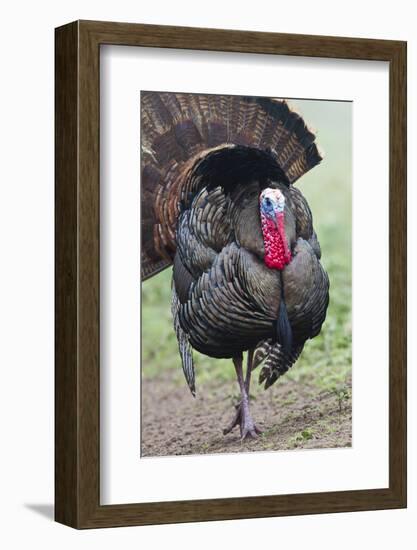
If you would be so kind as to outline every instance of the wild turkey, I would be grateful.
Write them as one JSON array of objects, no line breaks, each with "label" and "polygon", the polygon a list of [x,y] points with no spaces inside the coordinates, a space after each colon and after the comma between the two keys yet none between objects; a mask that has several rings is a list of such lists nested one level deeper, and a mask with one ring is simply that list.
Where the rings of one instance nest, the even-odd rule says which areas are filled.
[{"label": "wild turkey", "polygon": [[[249,409],[249,387],[252,370],[263,363],[258,381],[268,388],[297,361],[307,339],[318,335],[325,319],[329,296],[329,280],[320,263],[321,251],[313,226],[310,208],[302,193],[293,185],[296,180],[322,160],[313,135],[299,115],[291,110],[285,101],[258,97],[149,92],[141,92],[142,167],[141,176],[142,246],[141,261],[142,281],[173,264],[172,295],[172,314],[185,376],[191,392],[195,396],[195,378],[192,349],[215,358],[232,358],[242,397],[234,417],[224,434],[239,425],[242,439],[261,433],[253,421]],[[245,378],[242,365],[245,350],[248,354]]]}]

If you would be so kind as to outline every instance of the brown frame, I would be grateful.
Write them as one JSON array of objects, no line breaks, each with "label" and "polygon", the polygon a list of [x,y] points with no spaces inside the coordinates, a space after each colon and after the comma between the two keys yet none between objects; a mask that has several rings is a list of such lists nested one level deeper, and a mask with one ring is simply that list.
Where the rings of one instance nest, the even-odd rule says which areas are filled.
[{"label": "brown frame", "polygon": [[[55,520],[76,528],[90,528],[321,513],[398,508],[406,507],[406,42],[394,41],[207,29],[86,21],[77,21],[56,29],[55,41],[56,47],[56,166],[56,406],[56,471]],[[396,244],[390,247],[389,338],[389,488],[304,494],[116,505],[100,505],[99,494],[99,142],[99,52],[101,44],[107,44],[274,54],[315,57],[389,61],[390,97],[390,241]]]}]

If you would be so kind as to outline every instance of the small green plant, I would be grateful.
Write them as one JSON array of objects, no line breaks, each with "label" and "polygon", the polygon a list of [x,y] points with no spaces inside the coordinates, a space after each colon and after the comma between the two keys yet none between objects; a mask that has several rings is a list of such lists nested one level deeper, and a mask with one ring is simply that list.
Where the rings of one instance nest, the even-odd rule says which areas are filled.
[{"label": "small green plant", "polygon": [[294,448],[298,447],[303,443],[314,438],[314,431],[310,428],[305,428],[305,429],[291,437],[288,441],[290,449],[292,447]]},{"label": "small green plant", "polygon": [[344,385],[334,389],[333,392],[337,398],[338,404],[339,413],[341,413],[343,409],[343,402],[348,401],[350,397],[350,393],[349,388],[345,385]]},{"label": "small green plant", "polygon": [[302,431],[301,434],[302,439],[307,440],[309,440],[313,438],[313,435],[312,430],[308,429],[306,429]]}]

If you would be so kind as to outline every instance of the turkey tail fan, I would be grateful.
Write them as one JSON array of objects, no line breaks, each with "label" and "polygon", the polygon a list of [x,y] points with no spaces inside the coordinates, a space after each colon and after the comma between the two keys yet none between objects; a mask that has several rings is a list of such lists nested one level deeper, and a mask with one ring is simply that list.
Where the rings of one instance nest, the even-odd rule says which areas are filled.
[{"label": "turkey tail fan", "polygon": [[315,135],[307,127],[300,115],[293,111],[284,100],[256,97],[142,91],[141,96],[141,212],[142,216],[141,233],[142,250],[141,259],[142,280],[149,278],[171,264],[175,253],[175,227],[181,204],[187,202],[202,184],[202,178],[189,177],[195,167],[211,153],[240,147],[257,153],[257,159],[268,158],[283,175],[287,184],[291,184],[321,161],[321,156],[315,143]]}]

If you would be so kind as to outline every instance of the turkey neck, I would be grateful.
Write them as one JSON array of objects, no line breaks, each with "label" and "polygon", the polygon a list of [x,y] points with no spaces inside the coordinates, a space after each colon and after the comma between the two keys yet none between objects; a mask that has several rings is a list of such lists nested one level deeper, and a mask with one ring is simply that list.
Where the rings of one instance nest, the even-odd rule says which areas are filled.
[{"label": "turkey neck", "polygon": [[265,250],[264,262],[268,268],[282,270],[291,260],[291,253],[288,244],[285,231],[285,227],[284,212],[280,212],[276,214],[276,222],[269,217],[261,213],[261,224]]}]

